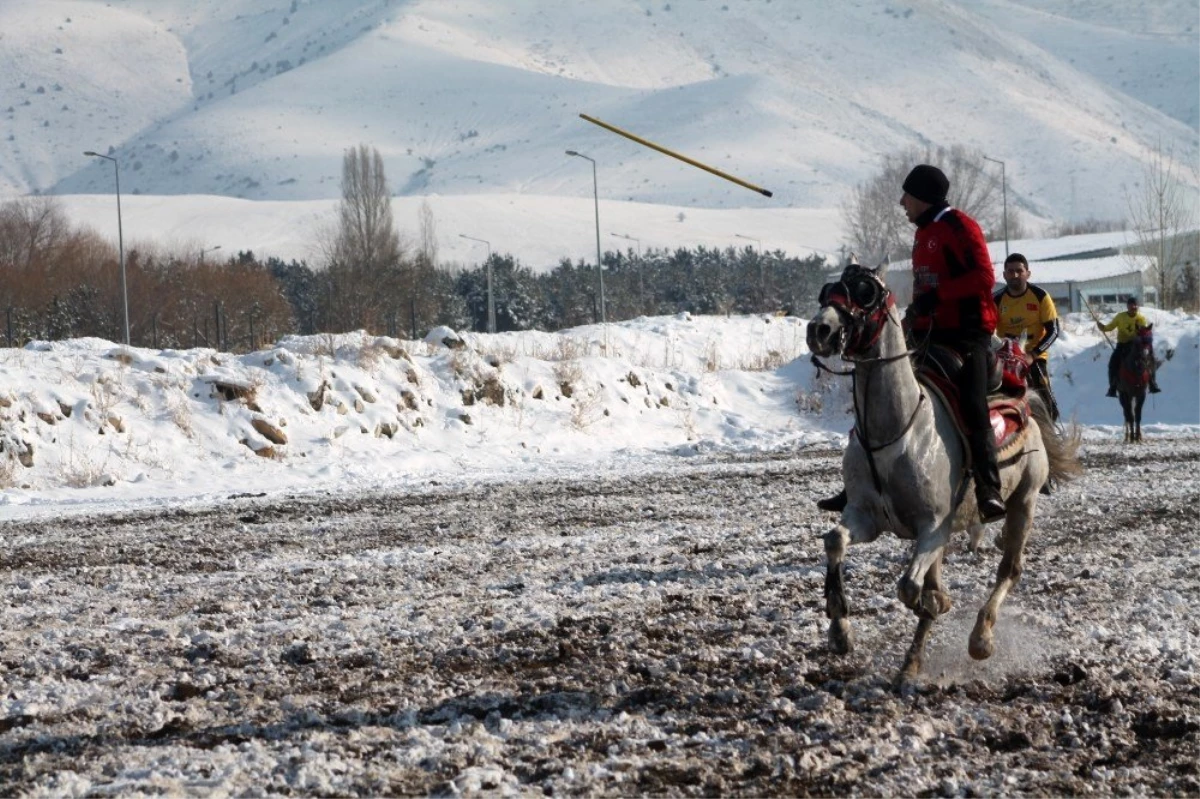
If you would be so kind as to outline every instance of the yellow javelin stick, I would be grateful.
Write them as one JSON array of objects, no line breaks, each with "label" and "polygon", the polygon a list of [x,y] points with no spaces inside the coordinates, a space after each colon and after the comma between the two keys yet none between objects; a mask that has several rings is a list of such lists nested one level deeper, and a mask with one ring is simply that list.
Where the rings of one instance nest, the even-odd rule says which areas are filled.
[{"label": "yellow javelin stick", "polygon": [[580,117],[585,120],[638,143],[699,168],[768,197],[773,197],[772,192],[752,184],[654,143],[593,117],[580,113]]}]

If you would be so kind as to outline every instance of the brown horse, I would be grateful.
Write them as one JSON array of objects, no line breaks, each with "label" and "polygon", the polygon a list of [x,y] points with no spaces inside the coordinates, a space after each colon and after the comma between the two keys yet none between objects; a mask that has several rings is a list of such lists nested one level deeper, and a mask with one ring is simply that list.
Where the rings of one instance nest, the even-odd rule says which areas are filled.
[{"label": "brown horse", "polygon": [[1121,359],[1117,374],[1117,391],[1124,418],[1124,442],[1131,443],[1141,441],[1141,417],[1153,366],[1152,325],[1140,329]]}]

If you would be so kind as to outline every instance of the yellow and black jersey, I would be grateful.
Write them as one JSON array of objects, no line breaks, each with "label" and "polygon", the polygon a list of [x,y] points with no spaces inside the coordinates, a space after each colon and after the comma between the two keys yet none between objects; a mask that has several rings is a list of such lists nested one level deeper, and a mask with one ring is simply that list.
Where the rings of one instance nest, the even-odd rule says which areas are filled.
[{"label": "yellow and black jersey", "polygon": [[1033,284],[1028,284],[1025,292],[1017,296],[1010,295],[1006,289],[995,293],[994,298],[998,311],[997,336],[1012,338],[1026,337],[1025,351],[1039,358],[1046,358],[1049,347],[1057,339],[1059,332],[1059,321],[1053,300],[1045,290]]}]

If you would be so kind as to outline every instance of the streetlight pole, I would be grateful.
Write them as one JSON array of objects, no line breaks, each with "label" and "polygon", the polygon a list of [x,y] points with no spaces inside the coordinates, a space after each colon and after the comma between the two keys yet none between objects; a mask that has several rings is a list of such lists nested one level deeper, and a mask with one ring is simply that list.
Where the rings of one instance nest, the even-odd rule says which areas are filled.
[{"label": "streetlight pole", "polygon": [[486,244],[488,254],[485,266],[486,276],[487,302],[487,332],[493,334],[496,332],[496,321],[493,288],[493,284],[491,254],[491,246],[489,241],[459,233],[460,237],[470,240]]},{"label": "streetlight pole", "polygon": [[206,253],[210,253],[215,251],[221,249],[221,245],[217,245],[210,248],[202,248],[199,253],[199,261],[200,265],[204,265],[204,257]]},{"label": "streetlight pole", "polygon": [[1006,184],[1006,173],[1004,161],[983,155],[984,160],[990,161],[1000,165],[1002,173],[1002,188],[1003,226],[1005,241],[1005,255],[1007,260],[1009,253],[1009,245],[1007,215]]},{"label": "streetlight pole", "polygon": [[639,307],[642,313],[645,313],[644,294],[644,268],[642,263],[640,245],[640,239],[626,234],[610,233],[612,236],[627,240],[635,241],[637,250],[639,285]]},{"label": "streetlight pole", "polygon": [[596,168],[596,162],[593,158],[573,150],[567,150],[566,155],[580,157],[592,162],[595,216],[596,233],[597,267],[599,277],[600,299],[600,316],[602,324],[606,324],[606,312],[602,262],[601,257],[599,210],[598,209],[598,186]]},{"label": "streetlight pole", "polygon": [[96,157],[111,161],[114,165],[117,207],[120,275],[120,282],[123,304],[123,322],[124,342],[126,346],[130,346],[130,335],[126,270],[123,248],[123,236],[120,199],[119,174],[119,166],[116,158],[91,151],[84,151],[84,156]]}]

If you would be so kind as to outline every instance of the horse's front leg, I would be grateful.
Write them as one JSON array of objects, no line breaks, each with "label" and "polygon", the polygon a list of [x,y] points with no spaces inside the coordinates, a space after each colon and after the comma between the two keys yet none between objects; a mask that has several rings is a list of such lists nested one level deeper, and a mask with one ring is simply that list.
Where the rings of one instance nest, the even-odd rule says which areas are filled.
[{"label": "horse's front leg", "polygon": [[923,665],[924,652],[934,622],[940,615],[949,611],[952,603],[942,581],[942,566],[945,545],[949,537],[948,523],[919,539],[912,562],[899,584],[898,591],[901,601],[918,615],[918,624],[913,640],[895,682],[898,688],[914,679],[920,672]]},{"label": "horse's front leg", "polygon": [[877,538],[880,532],[867,512],[852,506],[846,509],[839,524],[824,536],[827,565],[825,585],[826,613],[830,620],[829,639],[832,650],[838,654],[845,654],[853,650],[853,634],[849,620],[849,606],[845,591],[843,564],[847,546],[851,543],[868,542]]}]

